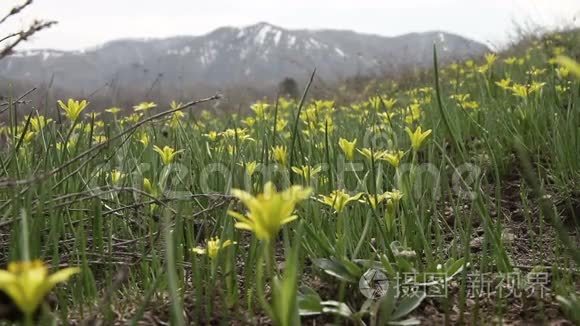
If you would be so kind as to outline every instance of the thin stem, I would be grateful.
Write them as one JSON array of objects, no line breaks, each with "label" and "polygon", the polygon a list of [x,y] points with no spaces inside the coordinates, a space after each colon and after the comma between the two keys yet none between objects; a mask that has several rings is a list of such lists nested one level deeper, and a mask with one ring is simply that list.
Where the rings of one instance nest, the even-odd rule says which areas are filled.
[{"label": "thin stem", "polygon": [[26,212],[24,208],[22,208],[21,211],[21,224],[22,230],[21,234],[22,238],[22,260],[26,261],[30,261],[30,255],[29,240],[28,242],[29,236],[29,229],[28,220]]}]

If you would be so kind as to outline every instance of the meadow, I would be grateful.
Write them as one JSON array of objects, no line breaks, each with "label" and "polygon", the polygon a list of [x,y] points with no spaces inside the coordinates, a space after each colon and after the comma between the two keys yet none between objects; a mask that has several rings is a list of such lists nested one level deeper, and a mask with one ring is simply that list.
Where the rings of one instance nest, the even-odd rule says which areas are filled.
[{"label": "meadow", "polygon": [[16,95],[0,107],[4,124],[0,125],[0,267],[0,317],[26,325],[43,324],[131,325],[148,324],[264,324],[287,325],[332,323],[359,325],[580,323],[579,273],[580,167],[580,66],[572,59],[580,54],[579,32],[550,34],[513,53],[489,54],[484,58],[438,66],[436,49],[429,82],[408,88],[391,81],[376,82],[367,98],[343,105],[330,99],[310,99],[308,83],[300,100],[282,98],[254,103],[246,113],[221,113],[211,109],[220,96],[169,105],[137,100],[133,108],[94,108],[84,99],[64,99],[52,105],[59,117],[43,116]]}]

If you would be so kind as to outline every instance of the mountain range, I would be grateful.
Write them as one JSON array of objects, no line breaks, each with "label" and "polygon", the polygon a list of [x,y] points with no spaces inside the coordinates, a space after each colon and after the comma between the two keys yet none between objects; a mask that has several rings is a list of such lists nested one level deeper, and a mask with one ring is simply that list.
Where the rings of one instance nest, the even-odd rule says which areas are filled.
[{"label": "mountain range", "polygon": [[289,30],[266,23],[259,23],[242,28],[222,27],[202,36],[183,36],[160,39],[127,39],[111,41],[100,46],[79,51],[35,50],[18,51],[0,62],[0,77],[4,79],[40,83],[49,83],[55,87],[72,91],[90,92],[106,85],[146,87],[156,84],[171,88],[190,87],[197,85],[216,87],[228,87],[238,84],[272,85],[287,77],[303,79],[316,67],[318,77],[330,82],[357,75],[391,73],[410,67],[427,67],[432,65],[432,45],[437,44],[440,60],[445,61],[479,56],[490,50],[486,45],[454,34],[439,32],[412,33],[393,37],[389,37],[338,30]]}]

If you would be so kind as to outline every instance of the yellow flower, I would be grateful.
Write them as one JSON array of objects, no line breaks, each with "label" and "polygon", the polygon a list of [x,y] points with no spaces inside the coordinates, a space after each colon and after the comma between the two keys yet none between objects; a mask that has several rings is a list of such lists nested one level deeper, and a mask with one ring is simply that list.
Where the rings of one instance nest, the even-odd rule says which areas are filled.
[{"label": "yellow flower", "polygon": [[149,194],[154,194],[154,190],[153,186],[151,182],[148,178],[143,178],[143,190]]},{"label": "yellow flower", "polygon": [[383,102],[385,106],[388,110],[392,110],[397,102],[397,99],[387,98],[388,99],[383,99]]},{"label": "yellow flower", "polygon": [[207,121],[212,120],[213,118],[213,114],[210,112],[206,110],[203,110],[201,113],[201,118]]},{"label": "yellow flower", "polygon": [[358,152],[366,158],[370,160],[371,160],[371,158],[375,161],[380,160],[384,158],[384,151],[374,151],[369,148],[364,148],[361,150],[357,149]]},{"label": "yellow flower", "polygon": [[[74,134],[68,139],[70,140],[66,143],[66,148],[70,150],[71,149],[73,149],[76,145],[78,141],[78,135]],[[56,147],[59,151],[64,149],[65,148],[65,144],[64,144],[61,142],[57,143],[56,142]]]},{"label": "yellow flower", "polygon": [[553,54],[556,56],[562,55],[567,50],[563,47],[554,47],[552,50]]},{"label": "yellow flower", "polygon": [[511,57],[504,59],[504,63],[508,65],[512,65],[516,62],[517,58],[515,57]]},{"label": "yellow flower", "polygon": [[144,145],[146,148],[149,145],[150,141],[149,136],[147,132],[141,132],[139,136],[139,137],[138,141]]},{"label": "yellow flower", "polygon": [[38,260],[33,261],[13,262],[9,264],[7,270],[0,270],[0,290],[4,292],[25,315],[32,316],[49,292],[59,283],[66,281],[73,275],[81,271],[79,268],[68,268],[62,269],[51,275],[48,275],[48,270],[44,263]]},{"label": "yellow flower", "polygon": [[395,189],[391,192],[388,191],[382,194],[372,195],[374,194],[366,194],[367,201],[364,201],[368,203],[369,203],[371,207],[376,208],[381,202],[386,201],[388,206],[399,202],[402,197],[402,193],[398,190]]},{"label": "yellow flower", "polygon": [[374,96],[370,98],[369,98],[368,102],[371,108],[375,110],[376,112],[381,107],[382,103],[381,98],[378,96]]},{"label": "yellow flower", "polygon": [[272,149],[272,154],[275,160],[280,164],[285,166],[287,163],[287,148],[284,146],[277,146]]},{"label": "yellow flower", "polygon": [[216,141],[218,136],[218,133],[215,131],[210,131],[206,134],[203,135],[208,138],[211,141]]},{"label": "yellow flower", "polygon": [[239,128],[235,128],[237,129],[227,129],[224,131],[220,133],[220,135],[226,138],[234,139],[237,138],[237,139],[242,141],[247,140],[253,140],[248,133],[248,130],[244,128],[245,129]]},{"label": "yellow flower", "polygon": [[466,110],[468,109],[472,109],[474,110],[479,108],[479,103],[476,101],[466,101],[464,102],[460,102],[459,105],[462,109]]},{"label": "yellow flower", "polygon": [[149,110],[158,106],[153,102],[141,102],[141,103],[135,106],[133,106],[134,111],[138,112],[139,111],[144,111]]},{"label": "yellow flower", "polygon": [[400,164],[401,159],[405,156],[405,152],[400,150],[398,151],[385,151],[382,156],[382,158],[395,168],[397,168]]},{"label": "yellow flower", "polygon": [[93,120],[95,120],[102,114],[99,112],[89,112],[91,113],[86,113],[84,114],[86,118]]},{"label": "yellow flower", "polygon": [[529,94],[540,91],[542,90],[546,83],[542,82],[542,83],[534,81],[529,87]]},{"label": "yellow flower", "polygon": [[405,130],[409,136],[409,137],[411,141],[412,148],[416,151],[418,151],[421,147],[423,143],[428,137],[431,134],[432,130],[427,130],[423,133],[421,127],[419,126],[414,132],[408,127],[405,128]]},{"label": "yellow flower", "polygon": [[310,178],[321,172],[322,168],[321,166],[317,166],[315,167],[303,165],[304,166],[298,167],[292,167],[292,171],[297,174],[302,176],[305,180],[310,180]]},{"label": "yellow flower", "polygon": [[125,117],[123,121],[126,122],[132,123],[136,123],[141,119],[142,115],[142,113],[138,114],[136,113],[132,113],[132,114]]},{"label": "yellow flower", "polygon": [[36,132],[29,131],[24,135],[23,139],[25,143],[29,143],[33,141],[34,140],[36,136]]},{"label": "yellow flower", "polygon": [[286,127],[288,123],[288,121],[284,119],[279,119],[276,124],[276,131],[281,132],[279,131],[283,131]]},{"label": "yellow flower", "polygon": [[154,151],[158,153],[162,161],[165,165],[168,165],[172,163],[176,155],[184,151],[185,150],[174,151],[176,150],[168,146],[164,146],[163,149],[155,145],[153,147]]},{"label": "yellow flower", "polygon": [[[254,174],[256,170],[260,165],[261,164],[256,162],[256,161],[253,161],[245,163],[245,170],[246,174],[250,177]],[[244,164],[240,163],[239,164],[239,165],[244,166]]]},{"label": "yellow flower", "polygon": [[389,200],[391,200],[395,202],[399,202],[402,198],[403,197],[403,193],[399,190],[395,189],[392,190],[394,191],[388,191],[384,193],[384,196]]},{"label": "yellow flower", "polygon": [[242,123],[251,128],[252,127],[255,125],[256,120],[252,117],[246,117],[246,118],[242,120]]},{"label": "yellow flower", "polygon": [[482,74],[484,74],[488,71],[490,66],[488,65],[483,65],[479,67],[478,67],[477,71]]},{"label": "yellow flower", "polygon": [[529,94],[528,89],[525,85],[519,84],[514,84],[511,89],[513,94],[514,95],[519,97],[526,98]]},{"label": "yellow flower", "polygon": [[125,176],[126,175],[117,170],[112,170],[109,175],[110,175],[110,178],[113,185],[118,185],[120,182]]},{"label": "yellow flower", "polygon": [[398,209],[399,203],[403,196],[402,192],[395,189],[391,192],[385,192],[383,195],[386,200],[386,205],[385,220],[388,231],[392,230],[395,223],[395,216]]},{"label": "yellow flower", "polygon": [[558,67],[560,68],[556,68],[556,72],[558,77],[561,79],[566,79],[569,75],[570,71],[568,67]]},{"label": "yellow flower", "polygon": [[[172,102],[171,100],[170,106],[172,110],[176,110],[181,108],[183,105],[183,103],[181,102],[177,102],[173,100]],[[178,111],[176,112],[180,112],[182,111]]]},{"label": "yellow flower", "polygon": [[367,201],[364,201],[364,202],[369,204],[373,209],[376,209],[378,205],[379,204],[385,200],[386,198],[385,194],[379,194],[375,195],[371,194],[365,194],[366,196]]},{"label": "yellow flower", "polygon": [[143,178],[143,189],[145,192],[153,197],[158,197],[160,193],[158,187],[147,178]]},{"label": "yellow flower", "polygon": [[493,65],[497,59],[497,55],[494,53],[489,53],[485,55],[486,64],[489,66]]},{"label": "yellow flower", "polygon": [[560,94],[562,94],[568,91],[569,89],[569,87],[560,85],[555,85],[555,90]]},{"label": "yellow flower", "polygon": [[36,116],[30,118],[30,123],[31,129],[35,132],[39,132],[47,125],[54,120],[50,119],[47,119],[43,116]]},{"label": "yellow flower", "polygon": [[171,128],[176,128],[179,126],[180,122],[185,115],[186,114],[181,111],[177,111],[173,113],[168,123],[168,126]]},{"label": "yellow flower", "polygon": [[397,112],[381,112],[376,115],[380,118],[381,118],[383,124],[388,125],[390,125],[392,120],[397,114]]},{"label": "yellow flower", "polygon": [[117,107],[112,107],[110,108],[105,110],[105,111],[114,115],[115,115],[121,111],[121,109]]},{"label": "yellow flower", "polygon": [[306,123],[310,125],[314,122],[318,120],[318,112],[315,106],[312,106],[308,108],[301,114],[300,118]]},{"label": "yellow flower", "polygon": [[270,105],[264,102],[257,102],[251,106],[251,110],[255,112],[256,117],[259,119],[264,119],[267,115],[267,110],[270,106]]},{"label": "yellow flower", "polygon": [[94,138],[92,139],[96,142],[94,143],[103,143],[107,141],[107,137],[104,135],[96,135],[92,137]]},{"label": "yellow flower", "polygon": [[458,102],[458,103],[467,101],[470,97],[470,94],[453,94],[455,95],[451,95],[450,98],[456,100],[454,101]]},{"label": "yellow flower", "polygon": [[568,70],[578,78],[580,78],[580,64],[574,60],[566,56],[559,56],[557,57],[556,58],[556,62],[560,65],[567,68]]},{"label": "yellow flower", "polygon": [[231,211],[227,213],[237,219],[236,228],[251,231],[255,234],[258,239],[268,241],[272,240],[277,234],[283,225],[295,220],[297,216],[293,214],[296,204],[308,198],[312,191],[310,188],[305,188],[295,185],[279,193],[271,181],[264,186],[264,193],[254,196],[244,191],[237,189],[232,189],[232,194],[239,199],[249,209],[245,216],[237,212]]},{"label": "yellow flower", "polygon": [[350,142],[344,138],[340,138],[338,143],[343,152],[348,160],[353,160],[354,158],[354,151],[356,147],[356,145],[357,139],[354,139],[354,140]]},{"label": "yellow flower", "polygon": [[231,245],[237,244],[231,240],[227,240],[222,242],[219,238],[215,237],[208,240],[206,248],[200,247],[196,247],[192,249],[193,252],[200,255],[207,255],[211,259],[215,259],[218,255],[219,251]]},{"label": "yellow flower", "polygon": [[328,196],[321,196],[320,201],[325,204],[332,207],[338,213],[342,212],[348,203],[359,200],[364,193],[358,193],[352,196],[349,195],[346,191],[342,190],[335,190]]},{"label": "yellow flower", "polygon": [[66,105],[60,100],[59,99],[58,103],[61,108],[61,109],[65,111],[65,114],[70,121],[76,121],[82,111],[87,107],[89,103],[85,100],[79,102],[79,101],[71,99],[69,99]]},{"label": "yellow flower", "polygon": [[512,87],[512,92],[514,96],[525,98],[534,93],[542,90],[545,85],[545,83],[541,83],[534,81],[531,85],[527,85],[515,84]]},{"label": "yellow flower", "polygon": [[419,103],[412,103],[407,109],[408,114],[405,117],[405,121],[407,124],[411,124],[411,123],[420,119],[422,115],[422,111],[421,107]]},{"label": "yellow flower", "polygon": [[535,77],[542,75],[546,72],[546,69],[539,69],[533,66],[531,68],[527,73],[528,74]]},{"label": "yellow flower", "polygon": [[510,87],[511,82],[512,82],[510,78],[508,77],[509,78],[505,78],[498,82],[495,82],[496,85],[505,90],[509,89]]}]

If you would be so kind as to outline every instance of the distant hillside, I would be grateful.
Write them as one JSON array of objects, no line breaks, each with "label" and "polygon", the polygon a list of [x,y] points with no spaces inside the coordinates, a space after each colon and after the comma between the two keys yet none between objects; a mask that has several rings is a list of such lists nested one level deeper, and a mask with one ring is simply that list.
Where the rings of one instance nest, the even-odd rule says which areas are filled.
[{"label": "distant hillside", "polygon": [[75,91],[91,92],[106,84],[120,86],[147,87],[153,83],[162,84],[164,89],[191,87],[197,85],[216,87],[230,87],[238,84],[271,85],[287,77],[304,79],[316,66],[319,77],[327,81],[333,81],[359,74],[396,72],[410,65],[422,67],[432,64],[432,44],[437,42],[442,60],[457,59],[480,55],[489,50],[485,45],[456,35],[442,32],[413,33],[394,37],[387,37],[335,30],[287,30],[264,22],[243,28],[223,27],[205,35],[141,40],[134,39],[113,41],[96,48],[80,51],[31,50],[18,52],[0,62],[0,77],[7,79],[44,83],[52,82],[53,87]]}]

